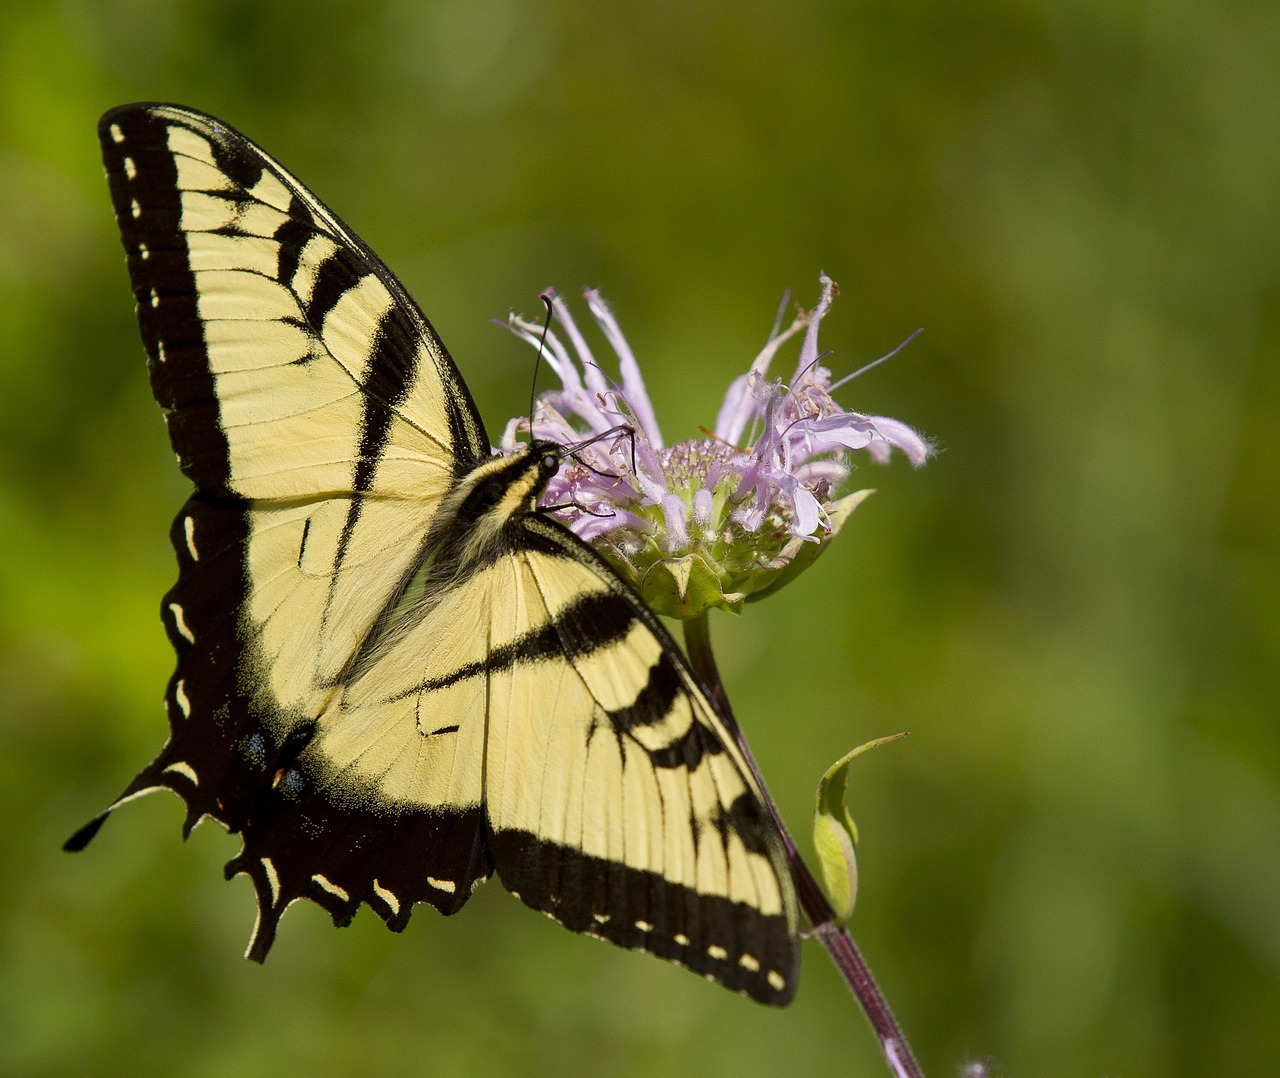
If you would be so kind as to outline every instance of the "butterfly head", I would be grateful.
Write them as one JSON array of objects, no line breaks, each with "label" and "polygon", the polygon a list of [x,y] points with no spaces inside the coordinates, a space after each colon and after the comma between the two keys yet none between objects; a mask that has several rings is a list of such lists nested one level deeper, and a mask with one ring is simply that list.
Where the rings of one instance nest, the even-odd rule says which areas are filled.
[{"label": "butterfly head", "polygon": [[539,494],[558,472],[565,453],[563,447],[554,442],[538,440],[531,442],[528,450],[530,457],[537,461],[541,481]]}]

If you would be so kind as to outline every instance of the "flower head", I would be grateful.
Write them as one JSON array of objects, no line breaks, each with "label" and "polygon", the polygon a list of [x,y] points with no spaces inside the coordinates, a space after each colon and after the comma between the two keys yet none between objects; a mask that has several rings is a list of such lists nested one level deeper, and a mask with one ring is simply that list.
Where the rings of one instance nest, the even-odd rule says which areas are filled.
[{"label": "flower head", "polygon": [[[532,422],[532,436],[565,444],[599,438],[567,457],[542,498],[575,533],[601,550],[659,613],[689,618],[714,605],[740,612],[744,601],[774,591],[809,565],[868,491],[835,497],[860,450],[882,464],[897,447],[918,467],[931,451],[923,438],[901,421],[844,410],[831,396],[837,386],[818,351],[818,329],[838,289],[824,274],[819,302],[811,312],[799,311],[788,326],[777,325],[748,370],[729,386],[712,435],[665,446],[636,359],[607,306],[595,290],[584,293],[589,309],[618,360],[620,383],[608,379],[562,300],[552,292],[553,309],[568,345],[554,331],[546,334],[547,359],[562,386],[539,396]],[[787,383],[768,374],[779,348],[803,331],[796,369]],[[503,435],[500,450],[513,453],[531,424],[524,418],[510,421]],[[513,314],[507,324],[535,347],[542,342],[542,328]]]}]

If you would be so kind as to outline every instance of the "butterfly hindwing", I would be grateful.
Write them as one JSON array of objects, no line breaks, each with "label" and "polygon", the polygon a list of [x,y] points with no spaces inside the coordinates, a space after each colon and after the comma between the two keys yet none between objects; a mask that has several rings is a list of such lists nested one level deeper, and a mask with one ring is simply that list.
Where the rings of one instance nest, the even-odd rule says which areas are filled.
[{"label": "butterfly hindwing", "polygon": [[292,175],[220,120],[173,105],[131,105],[108,112],[98,130],[130,271],[152,384],[181,466],[197,487],[171,528],[180,573],[161,610],[178,661],[166,695],[170,741],[117,800],[67,843],[81,849],[115,807],[152,789],[169,788],[185,800],[187,832],[207,815],[243,837],[226,873],[252,878],[259,912],[248,956],[263,960],[288,905],[308,897],[345,925],[364,903],[398,931],[418,901],[453,914],[492,872],[525,902],[575,930],[672,959],[763,1002],[785,1003],[795,989],[797,915],[780,838],[733,737],[662,625],[600,557],[533,505],[557,459],[545,445],[495,459],[468,390],[425,316],[377,256]]},{"label": "butterfly hindwing", "polygon": [[502,570],[507,582],[495,585],[494,638],[544,641],[538,659],[492,670],[487,800],[496,870],[503,883],[526,903],[576,930],[670,959],[766,1002],[785,1003],[794,991],[796,914],[781,843],[726,721],[717,714],[661,624],[595,553],[553,522],[534,515],[524,522],[524,541]]}]

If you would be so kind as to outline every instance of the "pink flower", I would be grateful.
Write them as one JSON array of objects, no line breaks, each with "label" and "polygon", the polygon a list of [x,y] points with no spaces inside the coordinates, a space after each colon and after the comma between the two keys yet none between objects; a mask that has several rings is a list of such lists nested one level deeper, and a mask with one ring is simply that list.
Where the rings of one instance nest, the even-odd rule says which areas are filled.
[{"label": "pink flower", "polygon": [[[784,570],[788,579],[812,561],[816,548],[801,556],[803,546],[821,547],[866,492],[840,499],[832,496],[853,469],[853,454],[864,450],[877,464],[886,462],[896,447],[917,467],[927,459],[931,448],[921,436],[901,421],[844,410],[831,395],[847,378],[835,384],[818,351],[818,329],[838,290],[824,274],[819,302],[811,312],[799,311],[789,326],[776,327],[746,373],[731,382],[718,415],[714,435],[665,446],[635,357],[608,307],[593,289],[584,293],[589,308],[618,361],[620,384],[607,378],[563,301],[552,292],[554,313],[570,347],[553,330],[546,335],[546,357],[562,386],[539,396],[532,425],[534,437],[568,445],[624,427],[567,458],[542,499],[581,537],[601,549],[651,599],[669,594],[674,579],[677,602],[654,604],[660,612],[689,617],[714,604],[738,610],[748,596],[775,589]],[[787,383],[768,374],[779,348],[803,330],[804,335],[794,373]],[[536,348],[542,339],[542,327],[512,314],[508,326]],[[511,453],[530,422],[519,418],[506,425],[500,449]],[[690,589],[694,578],[714,581],[714,587]]]}]

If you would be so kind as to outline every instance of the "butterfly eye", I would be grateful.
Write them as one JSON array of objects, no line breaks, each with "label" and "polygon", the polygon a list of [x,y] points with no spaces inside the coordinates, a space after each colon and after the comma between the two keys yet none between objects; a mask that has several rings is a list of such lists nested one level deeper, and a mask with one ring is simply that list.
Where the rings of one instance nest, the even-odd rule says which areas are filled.
[{"label": "butterfly eye", "polygon": [[554,475],[558,471],[560,464],[560,459],[558,455],[553,453],[548,452],[543,454],[541,461],[541,469],[550,476]]}]

